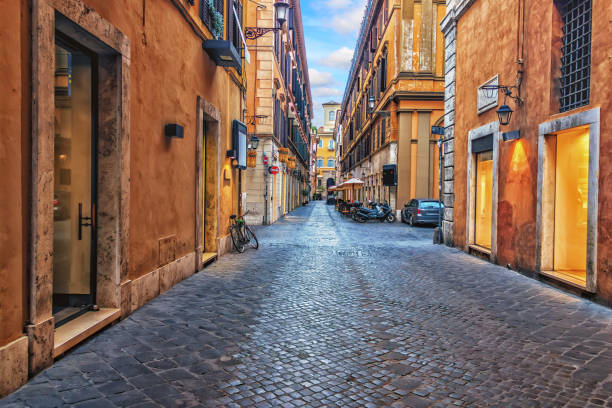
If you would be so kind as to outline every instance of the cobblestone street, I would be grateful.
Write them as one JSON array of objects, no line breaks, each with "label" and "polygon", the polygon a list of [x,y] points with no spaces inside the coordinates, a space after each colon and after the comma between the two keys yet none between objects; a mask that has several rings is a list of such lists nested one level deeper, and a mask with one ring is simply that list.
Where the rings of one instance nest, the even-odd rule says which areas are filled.
[{"label": "cobblestone street", "polygon": [[431,245],[432,230],[399,224],[357,224],[338,215],[332,207],[318,201],[296,211],[274,225],[256,229],[261,243],[260,250],[227,255],[65,356],[14,394],[0,401],[1,406],[52,406],[73,405],[81,407],[144,406],[313,407],[324,406],[361,407],[390,406],[422,407],[433,406],[565,407],[612,406],[612,311],[508,270],[495,266],[453,249]]}]

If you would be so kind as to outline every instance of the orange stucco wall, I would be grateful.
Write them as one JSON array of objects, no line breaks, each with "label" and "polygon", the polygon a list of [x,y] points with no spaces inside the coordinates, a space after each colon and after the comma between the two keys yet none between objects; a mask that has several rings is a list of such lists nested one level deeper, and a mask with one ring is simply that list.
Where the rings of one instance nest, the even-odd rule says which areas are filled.
[{"label": "orange stucco wall", "polygon": [[[612,115],[611,106],[612,92],[608,86],[612,72],[609,51],[612,47],[612,28],[609,22],[612,11],[612,3],[605,0],[593,0],[593,25],[591,91],[590,106],[562,114],[558,114],[556,85],[552,64],[557,62],[557,48],[553,46],[552,26],[557,14],[553,1],[526,0],[526,25],[524,61],[525,73],[521,93],[526,103],[517,108],[513,100],[508,103],[515,111],[510,125],[499,129],[505,131],[520,129],[522,137],[520,141],[500,143],[498,194],[497,245],[497,263],[504,265],[508,263],[517,268],[533,271],[536,265],[536,238],[538,125],[546,121],[596,107],[601,110],[599,193],[598,240],[598,290],[603,299],[612,299],[612,247],[610,243],[612,220],[610,213],[612,194],[606,187],[612,180],[612,166],[606,158],[612,151]],[[493,3],[486,1],[476,1],[460,19],[457,28],[457,51],[455,131],[455,182],[454,234],[455,246],[466,245],[466,191],[467,139],[468,131],[497,120],[495,109],[477,115],[477,87],[499,73],[499,84],[514,84],[518,67],[517,58],[521,57],[519,35],[518,2]],[[501,95],[498,103],[504,103]]]},{"label": "orange stucco wall", "polygon": [[[159,239],[170,236],[176,236],[175,258],[195,251],[195,236],[196,124],[196,100],[199,95],[221,111],[221,153],[229,149],[232,119],[241,119],[241,103],[240,91],[224,68],[217,67],[202,50],[201,41],[171,1],[147,1],[143,23],[143,2],[129,2],[121,7],[106,0],[86,0],[100,15],[121,30],[131,41],[130,123],[131,129],[130,251],[130,277],[135,278],[158,268]],[[226,236],[229,216],[237,210],[232,203],[237,203],[237,172],[229,167],[229,161],[222,156],[222,164],[229,168],[230,179],[224,179],[224,167],[221,175],[220,236]],[[178,123],[184,126],[184,139],[167,140],[162,134],[166,123]],[[198,7],[191,7],[196,17]]]},{"label": "orange stucco wall", "polygon": [[28,70],[22,70],[20,46],[23,40],[23,31],[27,29],[28,20],[22,17],[22,5],[25,1],[4,3],[0,15],[0,62],[0,112],[0,124],[2,125],[0,149],[0,215],[0,347],[21,335],[25,320],[26,298],[24,290],[26,280],[24,264],[24,238],[26,234],[22,216],[26,203],[22,193],[25,180],[22,169],[27,157],[22,156],[22,143],[27,144],[27,140],[22,140],[22,135],[27,129],[27,114],[24,110],[23,92],[30,88],[24,82],[24,75],[28,75]]},{"label": "orange stucco wall", "polygon": [[[100,0],[81,0],[130,39],[130,56],[129,96],[130,100],[130,142],[129,277],[133,279],[159,268],[159,239],[171,236],[176,236],[175,259],[195,251],[196,195],[196,138],[197,98],[201,97],[220,111],[219,215],[218,234],[221,239],[228,235],[229,216],[238,210],[238,173],[224,156],[231,143],[231,124],[234,119],[241,119],[243,105],[241,93],[242,79],[234,70],[217,67],[202,48],[202,40],[171,0],[127,2]],[[28,300],[30,228],[31,151],[32,73],[31,46],[31,0],[3,1],[0,16],[0,94],[0,122],[2,126],[0,149],[0,198],[0,343],[0,347],[22,335],[28,320]],[[163,126],[168,123],[177,123],[184,126],[184,139],[166,139]],[[199,21],[198,2],[188,11]],[[143,3],[147,7],[143,17]]]}]

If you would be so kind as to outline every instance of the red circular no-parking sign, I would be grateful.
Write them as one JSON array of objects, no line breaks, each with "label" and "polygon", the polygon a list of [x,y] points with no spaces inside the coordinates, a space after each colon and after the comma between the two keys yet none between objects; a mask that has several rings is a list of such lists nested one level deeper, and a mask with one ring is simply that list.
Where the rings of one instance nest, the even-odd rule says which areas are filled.
[{"label": "red circular no-parking sign", "polygon": [[279,172],[279,167],[277,166],[273,166],[269,167],[269,173],[272,174],[278,174]]}]

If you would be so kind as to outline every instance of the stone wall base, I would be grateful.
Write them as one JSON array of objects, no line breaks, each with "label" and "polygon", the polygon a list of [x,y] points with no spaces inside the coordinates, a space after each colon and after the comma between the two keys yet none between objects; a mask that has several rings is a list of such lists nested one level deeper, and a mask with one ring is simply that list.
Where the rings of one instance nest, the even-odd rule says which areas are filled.
[{"label": "stone wall base", "polygon": [[223,255],[232,251],[232,245],[231,236],[229,235],[219,239],[218,252],[219,250],[218,256],[220,257]]},{"label": "stone wall base", "polygon": [[37,324],[26,326],[27,336],[29,340],[28,348],[29,362],[28,360],[29,374],[31,376],[50,366],[53,362],[54,334],[55,325],[53,316],[46,320]]},{"label": "stone wall base", "polygon": [[28,336],[23,336],[0,348],[0,398],[4,397],[27,382],[28,376]]},{"label": "stone wall base", "polygon": [[136,310],[154,298],[168,290],[178,283],[196,273],[195,266],[195,261],[196,253],[193,252],[157,269],[130,282],[131,290],[130,289],[131,312]]}]

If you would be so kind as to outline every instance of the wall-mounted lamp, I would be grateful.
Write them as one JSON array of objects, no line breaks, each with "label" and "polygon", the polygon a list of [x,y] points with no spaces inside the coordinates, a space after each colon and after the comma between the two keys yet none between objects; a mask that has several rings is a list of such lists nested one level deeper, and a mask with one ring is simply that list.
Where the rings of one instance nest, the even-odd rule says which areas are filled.
[{"label": "wall-mounted lamp", "polygon": [[374,111],[375,107],[375,100],[373,96],[370,96],[368,100],[367,109],[369,114],[376,114],[384,116],[390,116],[391,112],[389,111]]},{"label": "wall-mounted lamp", "polygon": [[504,104],[495,112],[497,113],[500,125],[505,126],[509,124],[510,122],[513,111],[508,105]]},{"label": "wall-mounted lamp", "polygon": [[[521,105],[523,101],[521,97],[522,71],[519,71],[517,77],[516,85],[512,86],[502,85],[484,85],[481,89],[485,91],[488,98],[494,97],[494,92],[501,89],[504,94],[504,104],[495,112],[497,113],[500,125],[504,126],[509,125],[513,111],[507,104],[507,97],[515,100],[517,105]],[[516,91],[516,95],[513,95],[513,91]]]},{"label": "wall-mounted lamp", "polygon": [[264,35],[269,32],[276,32],[282,29],[283,25],[287,19],[290,6],[286,0],[279,0],[274,3],[274,7],[276,16],[276,20],[278,24],[278,27],[271,28],[263,27],[245,27],[245,39],[256,39]]},{"label": "wall-mounted lamp", "polygon": [[514,130],[516,131],[507,132],[503,133],[502,136],[504,142],[509,141],[521,139],[520,130]]},{"label": "wall-mounted lamp", "polygon": [[183,138],[184,136],[184,127],[178,124],[166,124],[164,128],[164,133],[166,137],[173,138]]},{"label": "wall-mounted lamp", "polygon": [[257,150],[259,143],[259,139],[256,135],[252,135],[249,141],[249,149],[253,150]]}]

